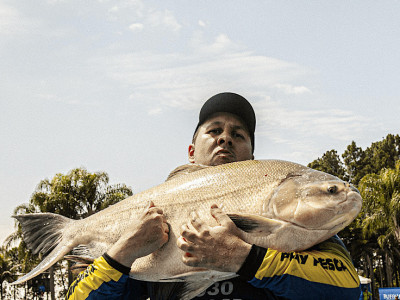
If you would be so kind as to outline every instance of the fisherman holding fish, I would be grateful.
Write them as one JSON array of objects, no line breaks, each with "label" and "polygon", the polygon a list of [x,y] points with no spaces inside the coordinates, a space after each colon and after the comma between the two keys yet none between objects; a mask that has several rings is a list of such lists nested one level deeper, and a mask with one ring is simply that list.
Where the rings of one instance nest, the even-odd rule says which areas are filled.
[{"label": "fisherman holding fish", "polygon": [[[182,250],[182,259],[185,265],[225,272],[237,273],[237,277],[222,281],[216,282],[205,290],[194,284],[190,286],[179,283],[160,283],[139,281],[128,277],[132,263],[139,258],[154,252],[168,241],[169,227],[162,210],[151,203],[140,219],[133,223],[110,249],[79,275],[76,281],[71,285],[67,299],[170,299],[182,299],[182,290],[194,290],[195,299],[255,300],[260,299],[358,299],[360,292],[360,282],[349,255],[340,239],[335,236],[307,250],[298,252],[281,252],[252,245],[244,241],[242,232],[228,216],[216,204],[211,207],[211,214],[219,225],[212,227],[196,214],[182,226],[176,245]],[[220,93],[207,100],[200,111],[199,122],[188,150],[189,161],[194,164],[213,166],[234,162],[254,159],[254,136],[256,121],[253,109],[249,102],[241,96],[233,93]]]}]

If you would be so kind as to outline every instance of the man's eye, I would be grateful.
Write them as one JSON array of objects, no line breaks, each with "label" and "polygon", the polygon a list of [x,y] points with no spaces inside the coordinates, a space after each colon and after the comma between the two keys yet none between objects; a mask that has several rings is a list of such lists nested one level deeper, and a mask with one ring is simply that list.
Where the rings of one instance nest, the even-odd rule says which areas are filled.
[{"label": "man's eye", "polygon": [[241,134],[237,133],[233,133],[233,136],[236,138],[243,138],[245,137]]},{"label": "man's eye", "polygon": [[215,128],[217,129],[213,129],[209,130],[209,133],[218,134],[219,134],[223,131],[221,129]]}]

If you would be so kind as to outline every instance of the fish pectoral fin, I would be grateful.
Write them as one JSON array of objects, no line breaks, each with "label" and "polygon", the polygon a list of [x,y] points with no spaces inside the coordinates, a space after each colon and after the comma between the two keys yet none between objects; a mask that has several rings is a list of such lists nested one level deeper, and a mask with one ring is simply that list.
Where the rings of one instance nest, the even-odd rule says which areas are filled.
[{"label": "fish pectoral fin", "polygon": [[208,166],[197,164],[185,164],[174,169],[169,175],[166,180],[167,181],[173,178],[175,178],[179,176],[184,175],[198,171],[210,167]]},{"label": "fish pectoral fin", "polygon": [[150,299],[160,300],[175,299],[176,299],[176,295],[179,294],[180,291],[184,285],[184,282],[152,282],[152,283],[148,285]]},{"label": "fish pectoral fin", "polygon": [[[214,283],[218,281],[226,280],[232,278],[239,276],[234,273],[229,273],[210,270],[203,271],[195,271],[182,274],[164,279],[170,281],[180,281],[175,283],[175,295],[176,299],[183,300],[188,300],[193,298],[197,296],[203,292]],[[154,299],[170,299],[163,297],[157,298],[157,297]]]},{"label": "fish pectoral fin", "polygon": [[75,263],[79,263],[92,264],[94,262],[94,258],[90,257],[75,255],[65,255],[64,258],[65,259]]},{"label": "fish pectoral fin", "polygon": [[203,292],[215,282],[212,280],[204,280],[202,281],[189,281],[184,283],[182,288],[180,290],[177,295],[177,299],[182,300],[187,300],[192,299],[197,296]]},{"label": "fish pectoral fin", "polygon": [[276,231],[286,224],[285,222],[255,215],[245,214],[228,214],[228,215],[238,228],[246,232],[251,233],[261,232],[263,233],[270,234]]}]

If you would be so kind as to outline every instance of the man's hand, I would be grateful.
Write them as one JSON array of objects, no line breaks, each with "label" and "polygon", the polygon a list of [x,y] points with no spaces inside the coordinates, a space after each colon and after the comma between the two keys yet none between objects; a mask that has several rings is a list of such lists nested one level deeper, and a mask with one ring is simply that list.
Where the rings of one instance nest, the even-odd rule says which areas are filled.
[{"label": "man's hand", "polygon": [[137,258],[145,256],[153,252],[158,249],[168,241],[169,227],[161,209],[154,206],[152,201],[149,206],[138,221],[132,224],[123,234],[120,238],[107,252],[108,255],[115,260],[123,265],[130,267]]},{"label": "man's hand", "polygon": [[177,241],[178,247],[185,252],[182,259],[186,265],[196,267],[202,267],[215,270],[229,272],[237,272],[240,268],[245,260],[251,249],[251,245],[243,241],[241,232],[227,215],[214,204],[211,208],[211,214],[219,225],[214,227],[211,227],[204,223],[198,216],[194,216],[191,221],[181,227],[181,235]]}]

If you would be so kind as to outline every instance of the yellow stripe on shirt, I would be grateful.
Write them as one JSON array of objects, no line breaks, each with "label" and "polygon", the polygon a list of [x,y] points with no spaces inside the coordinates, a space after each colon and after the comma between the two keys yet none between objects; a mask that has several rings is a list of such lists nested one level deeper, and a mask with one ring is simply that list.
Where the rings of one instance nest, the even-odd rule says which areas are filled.
[{"label": "yellow stripe on shirt", "polygon": [[67,300],[75,300],[75,294],[80,295],[80,299],[86,299],[91,291],[99,289],[99,286],[105,282],[109,282],[110,280],[117,281],[120,279],[123,274],[113,268],[107,263],[103,257],[98,257],[100,258],[95,259],[92,265],[89,266],[86,270],[81,272],[76,279],[72,284],[70,288],[71,293]]},{"label": "yellow stripe on shirt", "polygon": [[313,250],[298,252],[279,252],[272,249],[268,249],[267,253],[262,263],[255,276],[257,279],[270,278],[274,276],[291,275],[313,282],[327,284],[347,288],[357,288],[360,284],[358,276],[351,261],[349,256],[342,247],[334,243],[325,242],[326,245],[321,244],[320,249],[324,251]]}]

